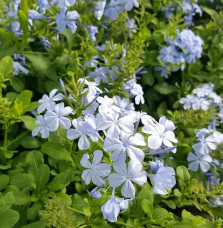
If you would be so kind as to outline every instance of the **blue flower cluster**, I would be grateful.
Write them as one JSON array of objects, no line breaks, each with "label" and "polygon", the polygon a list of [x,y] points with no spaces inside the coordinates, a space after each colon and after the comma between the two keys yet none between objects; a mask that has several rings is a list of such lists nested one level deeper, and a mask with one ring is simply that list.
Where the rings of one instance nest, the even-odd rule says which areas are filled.
[{"label": "blue flower cluster", "polygon": [[193,110],[197,110],[201,109],[206,111],[207,110],[212,107],[218,107],[221,111],[222,103],[222,98],[216,94],[213,90],[214,89],[214,85],[212,84],[205,84],[201,87],[199,87],[193,90],[193,94],[187,95],[186,98],[182,98],[180,99],[180,103],[184,105],[185,106],[183,106],[185,110],[188,110],[192,108]]},{"label": "blue flower cluster", "polygon": [[[136,193],[135,186],[142,186],[150,177],[153,182],[154,193],[164,195],[168,194],[167,189],[171,190],[176,185],[175,173],[174,169],[157,158],[164,157],[164,153],[176,152],[176,146],[173,145],[178,142],[174,133],[175,128],[174,123],[165,117],[161,117],[158,121],[144,112],[135,111],[134,105],[129,99],[118,96],[110,97],[102,93],[110,94],[108,90],[100,90],[100,86],[112,86],[114,82],[118,79],[118,72],[123,70],[120,65],[108,67],[103,53],[111,43],[107,42],[101,46],[98,46],[98,55],[93,57],[91,61],[85,64],[85,67],[94,70],[85,78],[80,78],[77,83],[77,88],[81,88],[80,94],[83,110],[81,115],[76,116],[75,112],[70,106],[66,106],[63,100],[69,100],[75,104],[76,101],[72,95],[68,94],[62,80],[60,82],[63,93],[58,93],[57,89],[52,90],[49,95],[45,94],[39,101],[40,104],[37,110],[37,118],[35,122],[38,127],[31,132],[34,137],[39,135],[43,138],[49,138],[52,133],[57,135],[56,131],[60,128],[67,130],[66,140],[71,140],[76,142],[79,150],[88,150],[92,144],[100,141],[102,148],[101,150],[95,150],[93,154],[85,153],[81,159],[80,163],[84,169],[81,176],[83,180],[87,185],[93,183],[95,186],[90,193],[93,198],[100,198],[103,192],[108,190],[107,186],[110,186],[113,190],[110,198],[101,208],[104,218],[111,222],[115,222],[121,210],[127,209],[129,204],[134,198]],[[144,102],[142,86],[138,84],[136,75],[146,73],[140,68],[132,75],[132,79],[123,83],[123,92],[129,93],[129,97],[134,98],[136,104]],[[126,62],[125,58],[127,53],[123,45],[121,51],[114,43],[114,48],[119,54],[121,61]],[[115,193],[119,187],[123,198],[116,198]],[[103,159],[106,153],[110,153],[110,159],[112,163]],[[143,163],[145,158],[151,161],[150,163]]]},{"label": "blue flower cluster", "polygon": [[[185,29],[180,32],[179,31],[177,37],[173,42],[173,38],[168,38],[167,43],[168,45],[163,47],[160,51],[158,58],[159,58],[160,62],[161,62],[161,66],[155,68],[156,70],[161,71],[161,75],[166,78],[168,78],[168,74],[172,71],[177,71],[180,69],[183,71],[185,67],[185,63],[197,62],[195,61],[200,58],[201,58],[202,53],[204,44],[202,39],[198,36],[194,34],[192,30],[188,29]],[[164,63],[165,67],[163,66],[162,66]]]},{"label": "blue flower cluster", "polygon": [[[135,185],[140,186],[147,182],[147,178],[151,178],[153,182],[154,193],[164,195],[168,194],[167,189],[172,189],[176,183],[174,169],[159,161],[155,156],[170,152],[176,152],[176,147],[172,145],[177,142],[174,132],[175,127],[173,122],[162,116],[158,122],[153,118],[145,113],[136,111],[133,104],[127,99],[116,96],[110,98],[107,96],[100,96],[103,92],[95,82],[91,82],[85,79],[79,79],[78,84],[84,84],[82,101],[87,106],[93,104],[93,108],[87,108],[84,112],[83,116],[77,118],[71,107],[65,106],[63,100],[64,98],[74,100],[71,95],[68,95],[61,80],[62,87],[64,94],[58,93],[57,89],[52,90],[49,95],[44,94],[39,101],[40,105],[37,110],[39,114],[35,123],[39,126],[32,131],[32,135],[36,136],[40,133],[42,138],[48,138],[51,132],[56,133],[55,131],[60,127],[67,130],[67,139],[77,141],[79,150],[87,150],[92,143],[100,141],[103,145],[103,150],[98,150],[94,151],[93,156],[85,153],[81,159],[80,163],[84,168],[81,178],[88,184],[92,183],[97,186],[91,191],[92,198],[101,198],[101,192],[106,191],[105,185],[107,183],[113,188],[111,197],[101,208],[104,218],[111,222],[116,222],[120,211],[128,208],[128,203],[134,199],[135,195]],[[155,161],[149,164],[152,174],[148,174],[143,168],[145,156],[151,156],[152,154],[144,152],[150,150],[154,157]],[[111,153],[110,158],[114,164],[103,162],[102,160],[105,153]],[[121,187],[121,193],[124,198],[115,198],[115,189]],[[144,135],[138,132],[140,124],[142,124],[142,131]]]},{"label": "blue flower cluster", "polygon": [[[223,99],[214,92],[214,84],[205,84],[201,87],[198,87],[193,90],[193,94],[187,95],[186,98],[181,98],[180,103],[184,105],[184,109],[187,110],[192,109],[197,110],[201,109],[206,111],[211,108],[216,108],[217,113],[212,119],[207,128],[203,128],[198,131],[196,135],[195,143],[192,147],[195,153],[189,152],[187,159],[189,163],[188,168],[196,173],[200,168],[202,172],[206,173],[211,178],[211,182],[213,182],[213,176],[211,173],[207,173],[210,170],[211,166],[215,168],[215,170],[219,169],[223,169],[223,164],[221,160],[213,159],[212,155],[213,151],[217,150],[221,150],[223,145],[223,134],[217,130],[217,129],[222,122],[222,103]],[[223,205],[220,197],[217,201],[213,200],[211,202],[217,205]],[[217,181],[220,182],[220,179]],[[216,180],[213,184],[215,184]]]},{"label": "blue flower cluster", "polygon": [[[202,11],[200,7],[195,1],[189,0],[184,0],[182,6],[182,10],[184,15],[184,19],[187,24],[187,27],[193,26],[194,25],[193,21],[193,17],[197,14],[199,14],[199,16],[202,16]],[[171,3],[170,1],[168,8],[163,8],[164,13],[166,18],[171,18],[174,12],[176,12],[181,7],[178,5],[173,5],[172,1]]]},{"label": "blue flower cluster", "polygon": [[[75,10],[68,10],[78,2],[77,0],[55,0],[51,1],[45,0],[39,0],[35,6],[36,9],[29,10],[28,14],[29,30],[33,25],[33,21],[36,20],[46,19],[46,20],[50,21],[54,20],[52,16],[48,11],[52,8],[59,8],[60,12],[55,15],[56,19],[56,32],[63,32],[66,28],[70,29],[72,33],[75,33],[78,26],[82,26],[86,28],[89,32],[90,39],[95,42],[95,36],[98,32],[98,27],[91,25],[84,25],[78,22],[80,17],[79,13]],[[135,7],[139,7],[139,4],[137,0],[115,0],[117,1],[112,0],[109,2],[105,0],[98,0],[95,6],[92,10],[98,20],[100,20],[104,14],[106,19],[116,20],[121,12],[126,11],[131,11]],[[18,12],[20,8],[20,4],[21,0],[14,0],[8,5],[6,13],[8,18],[10,22],[10,30],[13,31],[16,37],[20,36],[24,33],[20,27],[20,23],[18,20]]]},{"label": "blue flower cluster", "polygon": [[195,3],[191,3],[191,0],[184,0],[183,5],[183,11],[185,15],[184,14],[184,18],[187,23],[187,27],[193,26],[194,25],[193,21],[193,17],[197,14],[200,14],[198,15],[202,16],[202,11],[199,5]]}]

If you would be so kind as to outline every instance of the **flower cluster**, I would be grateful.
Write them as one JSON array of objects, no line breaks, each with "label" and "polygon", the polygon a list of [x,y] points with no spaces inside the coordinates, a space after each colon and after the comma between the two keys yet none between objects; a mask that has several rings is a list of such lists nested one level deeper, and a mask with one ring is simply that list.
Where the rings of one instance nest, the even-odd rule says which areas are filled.
[{"label": "flower cluster", "polygon": [[168,78],[168,74],[172,71],[178,71],[180,68],[183,72],[186,63],[196,62],[197,59],[201,58],[201,55],[203,50],[202,46],[204,45],[203,41],[200,37],[195,35],[192,31],[188,29],[185,29],[180,32],[178,32],[178,34],[175,40],[171,39],[173,38],[168,38],[167,43],[168,45],[163,47],[160,51],[160,52],[158,57],[161,64],[161,66],[155,68],[156,70],[161,71],[161,76]]},{"label": "flower cluster", "polygon": [[[202,16],[202,11],[199,5],[196,2],[198,1],[188,0],[184,0],[182,4],[182,9],[184,17],[184,19],[187,24],[187,28],[194,25],[193,21],[193,17],[197,14],[199,14],[199,16]],[[171,18],[174,12],[175,12],[180,9],[180,5],[174,4],[171,2],[170,1],[168,8],[163,8],[164,13],[166,18]]]},{"label": "flower cluster", "polygon": [[194,25],[193,21],[193,17],[197,14],[200,14],[198,15],[202,16],[202,11],[199,5],[195,3],[191,3],[191,0],[184,0],[183,4],[183,8],[184,18],[187,24],[187,27],[193,26]]},{"label": "flower cluster", "polygon": [[[212,158],[211,153],[216,150],[221,148],[221,144],[223,144],[223,134],[218,131],[217,128],[221,119],[218,112],[217,116],[213,116],[211,122],[207,128],[200,129],[196,135],[196,142],[193,146],[193,150],[195,151],[195,154],[190,152],[187,159],[190,163],[189,165],[189,169],[195,172],[198,171],[200,165],[201,171],[205,172],[209,171],[210,165],[222,167],[222,163],[217,160]],[[198,87],[193,90],[193,94],[185,96],[187,98],[181,98],[180,103],[184,105],[184,109],[187,110],[192,109],[197,110],[201,109],[206,111],[211,108],[216,108],[221,113],[222,102],[222,98],[216,94],[213,90],[214,90],[214,84],[205,84],[201,87]]]},{"label": "flower cluster", "polygon": [[212,159],[211,154],[211,152],[217,149],[220,145],[221,144],[223,144],[223,134],[217,131],[218,130],[208,129],[204,128],[204,129],[199,130],[196,136],[196,139],[197,143],[193,145],[193,149],[195,152],[195,154],[190,152],[187,159],[190,163],[188,168],[194,172],[198,171],[199,167],[201,168],[202,172],[206,172],[209,171],[211,163],[214,167],[215,165],[222,166],[222,165],[219,161]]},{"label": "flower cluster", "polygon": [[[32,131],[34,137],[40,132],[42,138],[48,138],[50,133],[55,131],[60,127],[67,130],[67,139],[76,141],[78,146],[79,150],[88,150],[91,144],[101,141],[103,144],[102,150],[95,150],[93,154],[85,153],[81,159],[80,163],[85,169],[82,174],[82,178],[88,186],[91,182],[96,186],[91,192],[92,197],[97,198],[101,197],[101,189],[108,183],[113,189],[111,199],[101,207],[105,219],[111,222],[115,222],[120,211],[128,207],[128,203],[134,199],[136,192],[134,185],[142,185],[147,182],[147,178],[153,178],[153,183],[154,193],[164,195],[169,193],[165,189],[172,189],[176,182],[174,169],[163,164],[154,169],[154,162],[146,163],[152,169],[152,174],[147,174],[142,162],[145,160],[150,160],[157,155],[166,153],[171,151],[176,152],[176,147],[172,145],[177,142],[174,133],[175,126],[173,122],[163,117],[158,122],[153,118],[145,113],[135,111],[134,106],[128,99],[115,96],[113,98],[101,95],[102,91],[98,88],[96,83],[85,79],[79,79],[79,83],[85,84],[82,87],[82,102],[88,106],[83,112],[83,116],[76,118],[72,108],[64,105],[63,99],[75,100],[70,95],[58,93],[57,89],[52,90],[49,95],[44,95],[39,101],[40,105],[36,111],[40,114],[35,123],[40,126]],[[121,193],[124,198],[115,198],[115,189],[121,187]],[[108,159],[104,159],[109,154],[110,161],[108,164]],[[161,163],[156,158],[155,163]],[[93,103],[95,108],[90,108]]]},{"label": "flower cluster", "polygon": [[[95,42],[95,36],[98,32],[98,28],[93,25],[84,25],[79,22],[80,14],[75,10],[70,10],[75,4],[79,4],[77,0],[55,0],[51,1],[45,0],[40,0],[32,6],[36,9],[28,10],[28,14],[29,30],[33,25],[33,20],[39,20],[44,19],[52,22],[53,16],[48,12],[52,8],[56,8],[61,11],[55,15],[56,20],[55,21],[57,26],[56,29],[57,32],[61,32],[68,28],[72,33],[76,32],[78,26],[85,27],[89,32],[90,39]],[[103,0],[98,0],[92,10],[98,20],[100,20],[104,14],[106,19],[116,20],[121,12],[126,11],[131,11],[135,7],[139,7],[139,4],[137,0],[113,0],[109,1]],[[16,37],[20,36],[23,34],[18,17],[18,12],[20,8],[20,4],[21,0],[14,0],[12,3],[11,1],[6,11],[10,24],[10,30],[14,33]],[[46,40],[44,38],[43,42]]]},{"label": "flower cluster", "polygon": [[212,84],[205,84],[201,87],[199,87],[193,90],[193,94],[188,95],[184,98],[182,98],[180,99],[180,103],[183,104],[184,109],[187,110],[191,109],[196,110],[202,109],[203,110],[207,110],[213,106],[219,106],[219,109],[222,105],[222,98],[216,94],[213,90],[214,89],[214,85]]}]

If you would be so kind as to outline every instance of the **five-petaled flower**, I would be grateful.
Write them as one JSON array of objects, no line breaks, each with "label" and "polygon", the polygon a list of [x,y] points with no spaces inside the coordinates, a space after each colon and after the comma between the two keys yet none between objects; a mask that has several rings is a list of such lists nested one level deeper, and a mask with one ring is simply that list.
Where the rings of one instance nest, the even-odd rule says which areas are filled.
[{"label": "five-petaled flower", "polygon": [[88,185],[91,181],[91,179],[93,183],[98,186],[102,186],[105,182],[102,178],[102,177],[106,177],[110,174],[111,170],[110,164],[102,163],[101,162],[103,156],[103,152],[99,150],[96,150],[94,153],[94,157],[92,162],[91,164],[89,160],[90,156],[87,153],[83,155],[83,156],[80,162],[83,167],[88,168],[82,172],[82,178],[85,182]]}]

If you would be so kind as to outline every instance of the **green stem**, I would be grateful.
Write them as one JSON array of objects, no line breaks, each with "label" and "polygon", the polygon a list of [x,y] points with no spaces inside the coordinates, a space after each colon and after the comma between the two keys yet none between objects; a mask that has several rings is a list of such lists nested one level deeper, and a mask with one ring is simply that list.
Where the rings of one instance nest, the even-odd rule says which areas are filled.
[{"label": "green stem", "polygon": [[23,54],[36,54],[49,55],[49,53],[45,52],[32,52],[27,51],[20,53]]},{"label": "green stem", "polygon": [[83,228],[87,226],[86,224],[83,225],[78,228]]},{"label": "green stem", "polygon": [[8,127],[6,123],[5,124],[5,128],[4,141],[4,149],[7,150],[7,140],[8,136],[7,138],[8,134]]},{"label": "green stem", "polygon": [[118,221],[116,221],[116,225],[117,224],[123,225],[127,227],[131,227],[134,228],[134,226],[129,225],[125,223]]},{"label": "green stem", "polygon": [[80,214],[85,215],[85,213],[71,207],[66,207],[69,209]]},{"label": "green stem", "polygon": [[26,131],[13,140],[8,144],[8,146],[12,145],[12,144],[24,136],[29,132],[31,131],[28,130]]},{"label": "green stem", "polygon": [[72,149],[74,141],[72,141],[70,148],[70,155],[72,153]]}]

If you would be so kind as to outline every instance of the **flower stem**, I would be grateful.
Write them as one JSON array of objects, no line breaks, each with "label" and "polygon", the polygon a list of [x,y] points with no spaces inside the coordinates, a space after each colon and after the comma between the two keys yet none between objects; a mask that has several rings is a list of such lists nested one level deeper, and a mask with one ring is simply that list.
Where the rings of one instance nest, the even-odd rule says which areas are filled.
[{"label": "flower stem", "polygon": [[118,221],[116,221],[116,225],[117,224],[123,225],[127,227],[131,227],[134,228],[134,226],[129,225],[125,223]]},{"label": "flower stem", "polygon": [[85,213],[71,207],[66,207],[69,209],[80,214],[85,215]]},{"label": "flower stem", "polygon": [[24,136],[29,132],[31,131],[28,130],[26,131],[13,140],[7,145],[9,146]]}]

